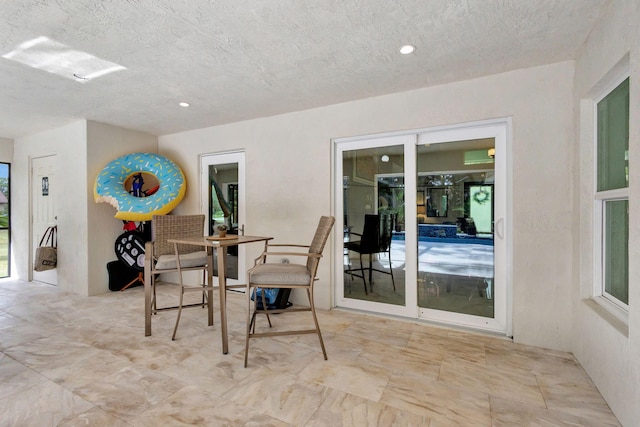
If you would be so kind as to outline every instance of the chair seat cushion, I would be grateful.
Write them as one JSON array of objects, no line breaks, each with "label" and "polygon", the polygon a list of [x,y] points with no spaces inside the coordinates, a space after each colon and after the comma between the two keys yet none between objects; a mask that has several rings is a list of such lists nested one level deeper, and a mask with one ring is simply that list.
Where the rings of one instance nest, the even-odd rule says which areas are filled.
[{"label": "chair seat cushion", "polygon": [[[180,255],[180,262],[181,268],[185,268],[205,266],[207,262],[207,255],[206,251],[197,251],[190,253]],[[161,255],[158,259],[155,268],[156,270],[173,269],[177,269],[176,257],[173,255],[166,254],[168,255]]]},{"label": "chair seat cushion", "polygon": [[251,283],[261,285],[309,285],[311,278],[311,274],[305,265],[295,264],[266,263],[257,265],[249,271]]}]

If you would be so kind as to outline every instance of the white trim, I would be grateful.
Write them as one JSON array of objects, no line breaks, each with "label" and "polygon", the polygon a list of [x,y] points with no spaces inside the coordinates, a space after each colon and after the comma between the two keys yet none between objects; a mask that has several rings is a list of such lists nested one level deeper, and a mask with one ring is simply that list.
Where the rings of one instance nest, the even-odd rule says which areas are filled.
[{"label": "white trim", "polygon": [[490,169],[481,169],[449,170],[438,171],[422,172],[418,172],[417,175],[419,176],[442,175],[453,174],[451,175],[460,174],[471,174],[484,173],[495,170],[492,168]]},{"label": "white trim", "polygon": [[603,249],[604,245],[603,238],[603,201],[597,199],[593,201],[593,225],[592,229],[593,235],[593,276],[591,297],[595,299],[602,297],[603,293],[604,272],[603,265],[604,260],[603,255]]},{"label": "white trim", "polygon": [[[441,131],[449,131],[453,129],[460,130],[471,128],[479,130],[486,127],[490,127],[507,123],[509,129],[511,126],[511,117],[506,117],[504,118],[499,118],[459,123],[457,124],[442,125],[431,127],[399,131],[385,132],[385,133],[356,136],[336,138],[332,140],[334,145],[349,142],[360,141],[365,140],[370,141],[374,139],[401,136],[412,134],[418,135],[427,134],[437,135]],[[436,141],[432,141],[431,143],[436,143]],[[438,141],[442,143],[447,141]],[[477,135],[474,139],[478,139]]]},{"label": "white trim", "polygon": [[[599,283],[594,289],[593,297],[607,310],[614,306],[617,310],[626,312],[626,322],[628,322],[628,316],[629,306],[605,290],[605,269],[603,268],[607,255],[607,249],[604,238],[606,218],[605,204],[608,202],[619,201],[628,201],[628,198],[617,198],[613,199],[596,200],[596,205],[598,205],[600,210],[599,214],[600,224],[600,242],[598,254],[600,262],[599,263],[599,269],[600,275],[596,277],[599,278]],[[614,311],[611,313],[622,320]],[[628,269],[629,260],[627,260],[627,267]],[[606,301],[606,304],[601,301]]]},{"label": "white trim", "polygon": [[599,82],[588,92],[587,97],[591,99],[596,104],[599,102],[610,93],[627,78],[630,78],[630,57],[629,53],[626,53],[617,64],[613,66],[611,70],[605,74]]},{"label": "white trim", "polygon": [[[405,221],[405,280],[406,284],[405,292],[406,294],[405,299],[408,311],[413,313],[414,317],[419,317],[418,296],[418,250],[417,240],[418,236],[417,213],[417,181],[415,178],[409,180],[405,179],[405,218],[413,218],[413,221]],[[406,176],[417,177],[417,152],[416,148],[418,141],[418,135],[412,135],[412,142],[410,140],[405,148],[405,162],[404,167]],[[406,236],[412,236],[407,240]]]},{"label": "white trim", "polygon": [[594,200],[608,201],[619,200],[629,200],[629,187],[624,188],[602,191],[594,193]]},{"label": "white trim", "polygon": [[629,313],[628,309],[626,310],[614,301],[610,299],[603,295],[604,296],[594,296],[590,299],[600,306],[605,310],[623,323],[628,326],[629,322]]},{"label": "white trim", "polygon": [[512,334],[506,332],[503,326],[494,319],[477,316],[473,316],[463,315],[459,313],[436,310],[424,308],[419,308],[420,316],[418,317],[422,320],[426,320],[434,323],[450,325],[469,328],[477,330],[482,330],[499,333],[503,335],[512,336]]}]

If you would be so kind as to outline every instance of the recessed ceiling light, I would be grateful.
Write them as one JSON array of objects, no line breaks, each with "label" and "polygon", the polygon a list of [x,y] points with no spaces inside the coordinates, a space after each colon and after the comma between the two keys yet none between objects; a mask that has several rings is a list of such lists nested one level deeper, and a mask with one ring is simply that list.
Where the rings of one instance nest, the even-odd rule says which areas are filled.
[{"label": "recessed ceiling light", "polygon": [[405,45],[400,48],[400,53],[406,55],[413,53],[415,51],[416,47],[412,45],[406,44],[408,45]]},{"label": "recessed ceiling light", "polygon": [[78,82],[83,83],[110,73],[127,69],[122,66],[96,57],[86,52],[75,50],[63,44],[42,36],[23,43],[11,51],[2,55],[5,59],[10,59],[28,66],[68,78]]},{"label": "recessed ceiling light", "polygon": [[187,102],[181,102],[180,101],[179,106],[184,107],[188,107],[191,105]]}]

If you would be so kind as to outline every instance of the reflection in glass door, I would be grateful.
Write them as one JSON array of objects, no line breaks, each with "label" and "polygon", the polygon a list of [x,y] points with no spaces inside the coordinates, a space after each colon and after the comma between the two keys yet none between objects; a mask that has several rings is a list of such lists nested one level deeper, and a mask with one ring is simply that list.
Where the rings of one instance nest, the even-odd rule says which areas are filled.
[{"label": "reflection in glass door", "polygon": [[[425,194],[425,207],[417,203],[417,227],[416,234],[418,249],[417,282],[417,297],[420,317],[429,320],[511,334],[508,303],[510,290],[506,260],[509,241],[506,224],[507,200],[507,140],[508,120],[425,131],[420,135],[416,147],[416,172],[417,192]],[[442,198],[437,201],[441,206],[446,198],[447,214],[428,209],[429,192],[437,188]]]},{"label": "reflection in glass door", "polygon": [[404,234],[405,230],[404,167],[404,146],[397,145],[381,147],[347,150],[342,153],[343,187],[343,221],[344,243],[343,248],[344,290],[344,298],[401,306],[405,306],[405,249]]},{"label": "reflection in glass door", "polygon": [[[226,226],[228,234],[243,234],[244,227],[243,223],[244,219],[244,153],[225,153],[223,154],[209,155],[201,157],[202,177],[201,186],[203,191],[202,198],[203,205],[202,209],[206,217],[205,232],[209,235],[217,234],[219,226]],[[243,251],[237,246],[230,246],[227,250],[227,258],[226,262],[227,268],[226,275],[229,284],[238,284],[239,272],[244,271],[244,258]],[[214,276],[217,276],[217,261],[214,259]]]},{"label": "reflection in glass door", "polygon": [[506,220],[507,208],[507,172],[509,119],[487,121],[394,134],[335,140],[334,186],[337,226],[342,226],[343,237],[335,242],[335,261],[342,269],[336,268],[335,291],[337,306],[481,329],[510,334],[510,287],[508,278],[507,253],[510,242],[509,225]]},{"label": "reflection in glass door", "polygon": [[495,213],[494,190],[496,182],[495,156],[496,138],[489,137],[475,140],[447,141],[417,145],[417,233],[418,255],[417,278],[418,283],[417,298],[422,317],[435,320],[493,329],[504,329],[504,303],[496,304],[496,291],[501,302],[506,300],[502,286],[496,289],[496,246],[494,236]]}]

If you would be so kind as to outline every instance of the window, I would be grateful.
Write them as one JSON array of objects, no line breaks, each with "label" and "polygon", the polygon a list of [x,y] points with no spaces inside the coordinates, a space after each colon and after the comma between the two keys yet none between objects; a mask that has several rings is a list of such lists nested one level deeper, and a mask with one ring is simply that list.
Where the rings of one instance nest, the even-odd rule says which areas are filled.
[{"label": "window", "polygon": [[10,265],[11,254],[10,235],[10,165],[7,163],[0,163],[0,278],[11,276]]},{"label": "window", "polygon": [[597,177],[595,197],[596,214],[602,219],[596,224],[598,250],[601,262],[601,277],[596,288],[595,296],[604,298],[624,310],[628,310],[628,292],[629,288],[628,271],[629,260],[628,253],[629,219],[628,203],[629,163],[628,153],[629,147],[629,78],[627,78],[597,103],[597,140],[596,171]]}]

